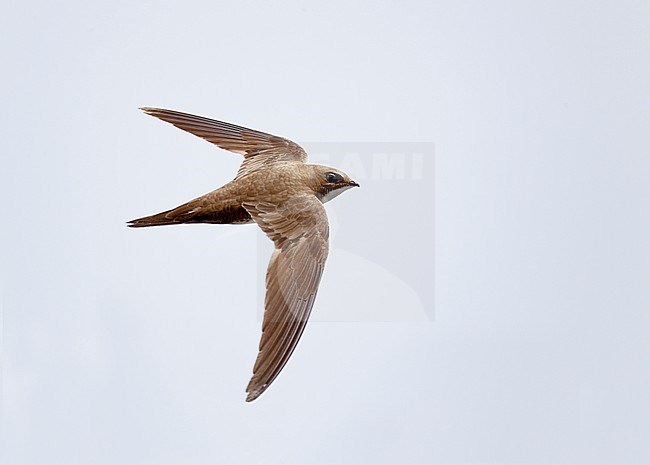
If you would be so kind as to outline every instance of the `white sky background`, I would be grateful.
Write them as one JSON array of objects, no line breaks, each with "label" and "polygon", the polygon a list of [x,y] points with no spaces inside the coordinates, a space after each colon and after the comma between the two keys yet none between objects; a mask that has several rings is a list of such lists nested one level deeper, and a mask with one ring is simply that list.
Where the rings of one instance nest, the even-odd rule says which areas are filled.
[{"label": "white sky background", "polygon": [[[578,2],[330,2],[317,5],[262,2],[5,2],[1,11],[2,156],[2,463],[11,464],[422,464],[650,464],[650,341],[650,231],[649,46],[650,4],[645,1]],[[206,226],[129,230],[124,221],[166,209],[220,186],[234,175],[240,159],[137,111],[142,105],[167,107],[215,117],[308,142],[435,142],[435,320],[395,322],[312,322],[282,375],[256,403],[243,403],[258,341],[256,228]],[[362,186],[327,204],[337,219],[337,239],[348,245],[378,234],[391,249],[409,240],[419,221],[389,210],[380,230],[364,229],[364,209],[378,198]],[[337,283],[346,282],[345,267],[327,273],[315,309],[347,304],[337,299]],[[359,279],[358,294],[392,291]],[[399,197],[399,183],[385,183]]]}]

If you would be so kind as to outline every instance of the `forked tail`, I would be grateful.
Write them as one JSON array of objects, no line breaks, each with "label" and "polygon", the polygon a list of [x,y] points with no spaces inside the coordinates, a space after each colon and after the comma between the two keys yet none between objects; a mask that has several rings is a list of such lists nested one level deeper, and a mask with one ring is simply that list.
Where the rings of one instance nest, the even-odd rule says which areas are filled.
[{"label": "forked tail", "polygon": [[240,224],[251,223],[252,219],[248,212],[240,205],[236,203],[230,202],[230,204],[206,204],[199,199],[170,210],[153,215],[129,221],[127,226],[135,228],[190,223],[233,224]]},{"label": "forked tail", "polygon": [[174,209],[163,212],[149,216],[137,219],[132,220],[127,222],[128,227],[132,227],[136,228],[143,227],[158,226],[176,224],[181,224],[185,221],[177,215],[173,215]]}]

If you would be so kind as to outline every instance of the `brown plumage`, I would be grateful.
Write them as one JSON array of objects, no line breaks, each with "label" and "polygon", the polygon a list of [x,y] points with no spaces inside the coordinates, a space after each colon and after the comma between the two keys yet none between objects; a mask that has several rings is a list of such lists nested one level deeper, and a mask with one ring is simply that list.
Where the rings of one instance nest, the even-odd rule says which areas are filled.
[{"label": "brown plumage", "polygon": [[244,159],[234,179],[218,189],[168,211],[130,221],[129,227],[143,227],[190,223],[239,224],[255,222],[276,245],[267,269],[265,307],[261,339],[252,377],[247,387],[247,401],[252,401],[262,394],[280,373],[300,339],[312,309],[328,253],[329,230],[326,212],[322,204],[357,184],[341,171],[326,166],[306,164],[307,155],[300,146],[287,139],[227,123],[175,111],[153,108],[141,108],[144,112],[200,137],[224,149],[243,155]]}]

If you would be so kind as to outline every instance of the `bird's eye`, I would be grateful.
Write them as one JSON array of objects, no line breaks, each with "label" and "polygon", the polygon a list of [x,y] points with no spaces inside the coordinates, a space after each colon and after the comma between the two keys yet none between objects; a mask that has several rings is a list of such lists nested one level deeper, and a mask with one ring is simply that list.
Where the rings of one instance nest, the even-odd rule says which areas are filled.
[{"label": "bird's eye", "polygon": [[328,183],[338,183],[343,181],[343,180],[342,176],[336,173],[330,172],[329,172],[325,174],[325,178]]}]

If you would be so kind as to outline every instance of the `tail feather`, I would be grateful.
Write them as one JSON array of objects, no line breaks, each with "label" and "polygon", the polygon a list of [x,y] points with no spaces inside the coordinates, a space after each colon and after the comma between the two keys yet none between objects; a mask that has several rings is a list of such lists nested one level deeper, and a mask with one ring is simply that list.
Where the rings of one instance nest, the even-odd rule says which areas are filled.
[{"label": "tail feather", "polygon": [[249,214],[242,206],[237,204],[221,205],[217,208],[213,205],[206,205],[198,199],[173,209],[149,216],[129,221],[127,225],[134,228],[189,223],[235,224],[243,224],[253,222]]},{"label": "tail feather", "polygon": [[132,220],[127,223],[128,227],[144,227],[168,225],[177,224],[181,224],[188,221],[192,216],[190,211],[178,212],[179,208],[178,208],[141,218]]}]

